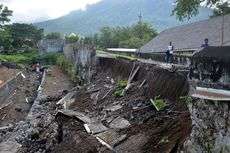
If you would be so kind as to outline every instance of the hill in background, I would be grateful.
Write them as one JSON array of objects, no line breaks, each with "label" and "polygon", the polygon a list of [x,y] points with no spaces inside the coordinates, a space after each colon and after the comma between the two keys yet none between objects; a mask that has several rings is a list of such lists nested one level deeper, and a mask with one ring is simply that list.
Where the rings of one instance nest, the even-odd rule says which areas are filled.
[{"label": "hill in background", "polygon": [[71,12],[69,14],[56,19],[55,19],[33,24],[39,27],[44,28],[45,33],[58,32],[65,34],[73,32],[86,36],[91,35],[99,31],[101,27],[109,26],[113,27],[120,26],[128,26],[133,24],[140,20],[138,17],[141,11],[143,21],[150,23],[155,29],[159,32],[167,28],[172,27],[179,25],[193,22],[205,19],[207,19],[211,13],[211,10],[207,8],[200,8],[200,14],[188,21],[182,22],[178,21],[174,16],[171,16],[173,5],[170,0],[122,0],[104,0],[92,5],[88,5],[84,11],[80,10]]}]

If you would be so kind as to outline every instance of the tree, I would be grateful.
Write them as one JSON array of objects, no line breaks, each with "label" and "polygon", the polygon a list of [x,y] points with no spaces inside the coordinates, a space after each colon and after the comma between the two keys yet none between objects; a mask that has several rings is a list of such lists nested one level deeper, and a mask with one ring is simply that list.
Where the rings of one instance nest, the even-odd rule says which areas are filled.
[{"label": "tree", "polygon": [[13,38],[13,40],[12,44],[14,48],[21,48],[23,44],[27,45],[31,47],[36,46],[37,42],[42,38],[43,34],[43,29],[40,29],[31,24],[27,24],[15,23],[11,24],[13,25],[8,25],[7,24],[6,29]]},{"label": "tree", "polygon": [[12,16],[13,11],[9,10],[7,6],[3,6],[3,4],[0,4],[0,28],[3,24],[4,26],[4,23],[10,22],[10,21],[9,17]]},{"label": "tree", "polygon": [[228,14],[229,12],[230,14],[230,2],[224,2],[226,3],[219,4],[218,3],[216,7],[213,11],[213,15],[210,17],[214,17]]},{"label": "tree", "polygon": [[48,34],[44,37],[47,39],[61,39],[61,34],[57,32],[53,32]]},{"label": "tree", "polygon": [[176,4],[172,12],[172,15],[174,15],[181,21],[183,21],[184,18],[188,18],[189,19],[193,16],[197,15],[199,12],[199,8],[201,4],[205,4],[205,5],[210,7],[215,5],[218,4],[219,4],[223,1],[221,0],[176,0],[175,4]]}]

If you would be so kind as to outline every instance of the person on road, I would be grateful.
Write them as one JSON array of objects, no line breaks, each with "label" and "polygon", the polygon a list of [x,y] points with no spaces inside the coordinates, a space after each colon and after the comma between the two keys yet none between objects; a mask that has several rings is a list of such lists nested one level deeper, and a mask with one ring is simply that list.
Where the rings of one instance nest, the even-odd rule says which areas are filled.
[{"label": "person on road", "polygon": [[208,38],[206,38],[205,37],[204,42],[201,46],[201,47],[205,48],[209,47],[208,40]]},{"label": "person on road", "polygon": [[173,62],[173,55],[174,45],[173,47],[172,42],[169,42],[168,50],[169,52],[169,59],[171,65]]}]

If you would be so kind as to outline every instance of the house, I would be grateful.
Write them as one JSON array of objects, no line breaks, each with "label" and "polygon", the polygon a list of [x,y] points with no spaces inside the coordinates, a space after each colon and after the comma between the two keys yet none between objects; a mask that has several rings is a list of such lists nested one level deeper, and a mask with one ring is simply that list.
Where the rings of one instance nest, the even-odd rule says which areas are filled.
[{"label": "house", "polygon": [[140,48],[140,52],[157,53],[162,53],[166,51],[168,46],[169,42],[172,42],[173,46],[174,46],[175,54],[184,55],[192,55],[193,52],[199,49],[205,38],[209,38],[209,45],[212,46],[230,46],[230,14],[226,14],[228,15],[216,17],[209,19],[201,21],[183,25],[167,29],[163,31],[149,42],[145,45]]}]

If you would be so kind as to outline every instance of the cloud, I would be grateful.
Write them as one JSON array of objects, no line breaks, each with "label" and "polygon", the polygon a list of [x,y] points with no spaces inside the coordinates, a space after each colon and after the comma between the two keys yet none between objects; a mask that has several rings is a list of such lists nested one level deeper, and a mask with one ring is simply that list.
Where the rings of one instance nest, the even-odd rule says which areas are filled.
[{"label": "cloud", "polygon": [[0,0],[0,3],[2,3],[7,6],[11,10],[13,10],[13,17],[10,19],[14,22],[36,22],[45,20],[52,19],[65,15],[74,10],[85,9],[86,5],[96,3],[101,0],[51,0]]}]

